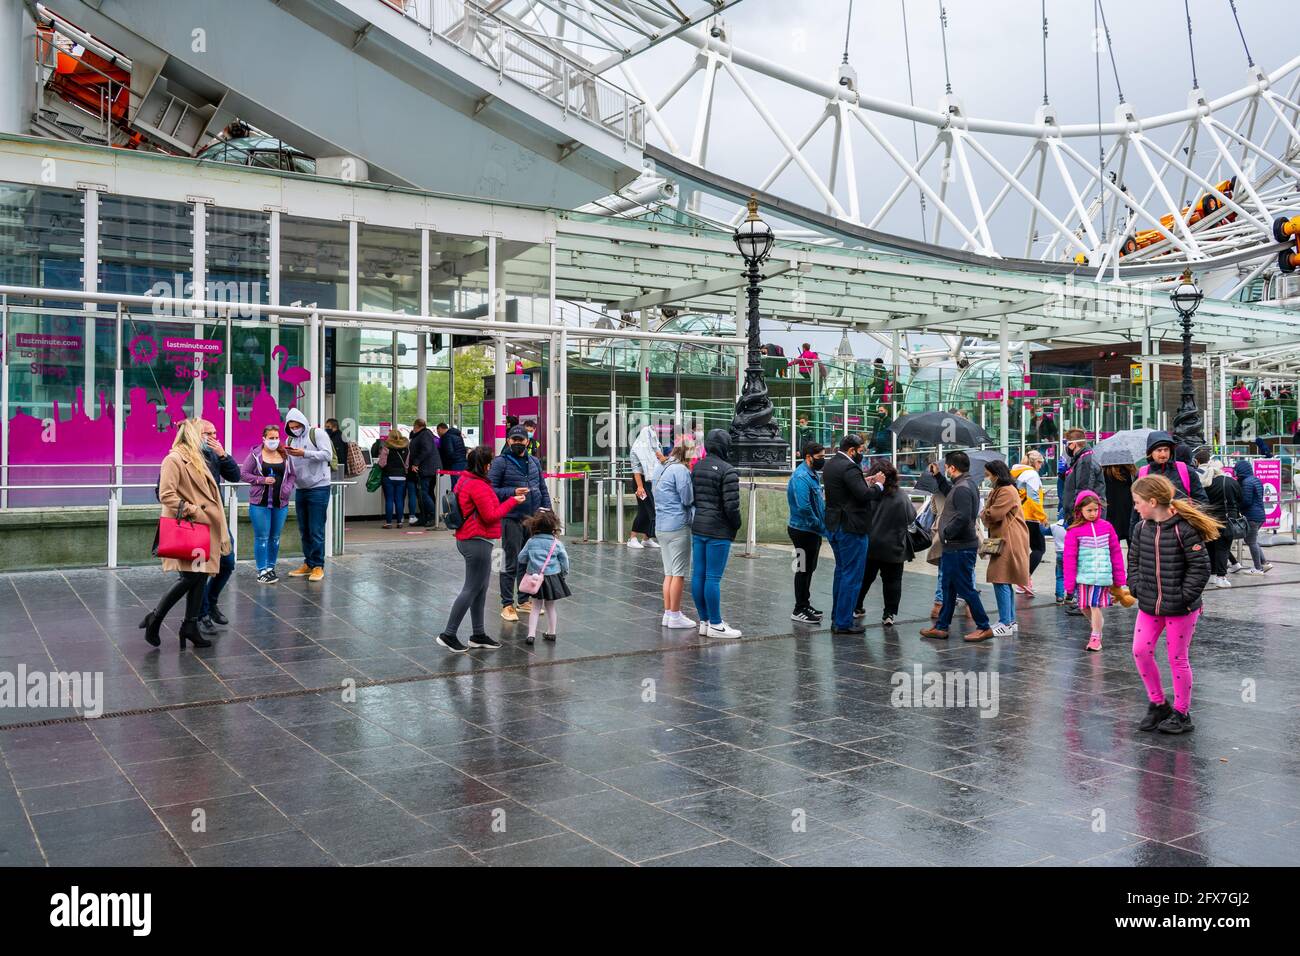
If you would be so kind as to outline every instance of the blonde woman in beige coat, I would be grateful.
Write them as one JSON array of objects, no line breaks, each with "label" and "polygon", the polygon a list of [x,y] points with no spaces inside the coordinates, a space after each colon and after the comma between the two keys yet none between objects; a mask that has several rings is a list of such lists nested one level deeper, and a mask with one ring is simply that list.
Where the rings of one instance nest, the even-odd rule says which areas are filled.
[{"label": "blonde woman in beige coat", "polygon": [[189,519],[209,527],[209,553],[206,561],[162,558],[162,569],[180,574],[179,579],[141,623],[147,641],[154,646],[160,646],[160,628],[168,612],[180,599],[185,598],[185,616],[179,632],[180,646],[183,650],[188,640],[196,647],[210,647],[211,643],[200,635],[198,625],[205,583],[219,571],[221,555],[230,553],[230,542],[225,514],[216,482],[204,461],[202,432],[198,420],[188,419],[180,424],[171,450],[162,462],[158,493],[162,505],[161,517]]}]

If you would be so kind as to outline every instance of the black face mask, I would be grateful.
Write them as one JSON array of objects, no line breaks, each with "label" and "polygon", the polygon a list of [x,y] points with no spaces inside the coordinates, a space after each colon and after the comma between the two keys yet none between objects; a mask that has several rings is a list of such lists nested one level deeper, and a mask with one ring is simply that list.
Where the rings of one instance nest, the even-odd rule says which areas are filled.
[{"label": "black face mask", "polygon": [[823,468],[825,463],[824,458],[813,458],[811,468],[815,471],[821,471]]},{"label": "black face mask", "polygon": [[855,464],[861,464],[864,456],[861,452],[856,452],[851,456]]},{"label": "black face mask", "polygon": [[510,444],[510,450],[511,454],[517,457],[524,457],[526,446],[522,444]]}]

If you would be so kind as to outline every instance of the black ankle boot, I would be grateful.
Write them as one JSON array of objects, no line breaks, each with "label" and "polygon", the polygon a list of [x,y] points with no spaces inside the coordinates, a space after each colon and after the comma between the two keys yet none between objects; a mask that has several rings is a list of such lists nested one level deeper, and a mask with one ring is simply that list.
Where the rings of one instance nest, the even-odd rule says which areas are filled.
[{"label": "black ankle boot", "polygon": [[186,618],[181,627],[179,634],[180,648],[184,650],[187,640],[197,648],[204,648],[211,647],[212,643],[201,636],[197,619],[190,619]]},{"label": "black ankle boot", "polygon": [[150,611],[138,627],[146,631],[145,638],[148,643],[155,647],[160,646],[160,628],[162,620],[156,611]]},{"label": "black ankle boot", "polygon": [[229,622],[228,618],[221,612],[214,603],[210,608],[207,618],[216,625],[221,626],[226,626]]},{"label": "black ankle boot", "polygon": [[1170,717],[1174,710],[1167,701],[1159,704],[1149,703],[1147,713],[1139,725],[1139,730],[1146,732],[1153,732],[1160,723]]}]

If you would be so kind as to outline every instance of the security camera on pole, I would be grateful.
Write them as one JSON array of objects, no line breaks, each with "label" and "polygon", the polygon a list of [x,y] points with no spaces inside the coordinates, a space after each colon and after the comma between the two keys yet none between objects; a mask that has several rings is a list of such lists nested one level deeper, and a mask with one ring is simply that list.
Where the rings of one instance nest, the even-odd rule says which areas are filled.
[{"label": "security camera on pole", "polygon": [[737,467],[765,470],[788,469],[789,443],[783,439],[777,424],[773,421],[774,409],[770,400],[761,361],[759,302],[761,273],[760,265],[770,253],[774,239],[772,230],[758,215],[758,202],[751,196],[748,205],[748,218],[737,227],[733,238],[746,264],[748,305],[747,312],[748,358],[744,382],[730,430]]}]

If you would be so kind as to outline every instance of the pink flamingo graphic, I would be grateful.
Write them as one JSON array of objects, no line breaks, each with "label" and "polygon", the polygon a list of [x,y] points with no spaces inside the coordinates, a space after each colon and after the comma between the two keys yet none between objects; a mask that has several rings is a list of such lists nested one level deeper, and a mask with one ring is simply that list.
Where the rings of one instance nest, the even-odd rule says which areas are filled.
[{"label": "pink flamingo graphic", "polygon": [[279,358],[278,374],[280,379],[289,383],[295,388],[294,397],[289,407],[296,407],[297,400],[305,395],[304,383],[310,380],[311,376],[309,371],[302,367],[288,365],[288,350],[284,345],[278,345],[272,351],[272,358]]}]

